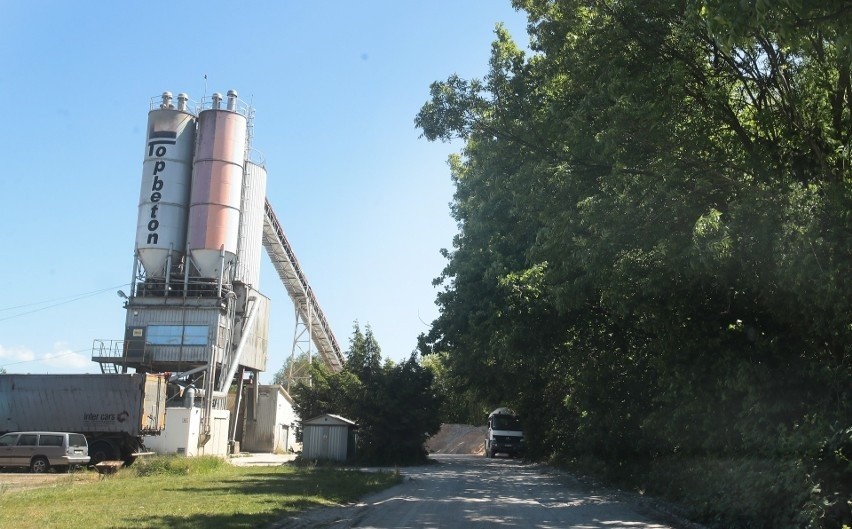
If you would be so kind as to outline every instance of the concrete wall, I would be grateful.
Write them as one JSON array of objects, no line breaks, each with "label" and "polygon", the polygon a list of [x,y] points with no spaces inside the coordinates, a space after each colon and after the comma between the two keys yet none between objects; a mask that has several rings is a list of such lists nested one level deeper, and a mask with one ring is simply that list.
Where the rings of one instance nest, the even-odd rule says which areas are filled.
[{"label": "concrete wall", "polygon": [[213,410],[211,421],[211,439],[202,447],[197,446],[201,433],[201,408],[167,408],[166,413],[166,428],[160,436],[145,436],[145,447],[159,454],[174,454],[190,456],[210,455],[221,456],[227,456],[229,452],[228,448],[228,428],[230,412],[226,410]]}]

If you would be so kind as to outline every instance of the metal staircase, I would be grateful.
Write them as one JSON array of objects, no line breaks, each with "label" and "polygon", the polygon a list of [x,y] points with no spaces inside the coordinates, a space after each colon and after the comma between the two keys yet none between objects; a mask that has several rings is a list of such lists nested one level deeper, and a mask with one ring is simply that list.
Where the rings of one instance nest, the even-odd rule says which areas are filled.
[{"label": "metal staircase", "polygon": [[295,306],[298,326],[300,322],[309,330],[310,338],[322,360],[334,373],[342,370],[345,360],[339,345],[314,295],[278,220],[268,200],[266,200],[263,233],[263,245],[267,252],[276,271]]},{"label": "metal staircase", "polygon": [[115,374],[120,373],[117,365],[113,363],[100,363],[101,372],[104,374]]},{"label": "metal staircase", "polygon": [[116,374],[127,371],[120,365],[124,360],[123,355],[125,342],[121,341],[97,339],[93,341],[92,352],[92,360],[99,362],[100,367],[102,374]]}]

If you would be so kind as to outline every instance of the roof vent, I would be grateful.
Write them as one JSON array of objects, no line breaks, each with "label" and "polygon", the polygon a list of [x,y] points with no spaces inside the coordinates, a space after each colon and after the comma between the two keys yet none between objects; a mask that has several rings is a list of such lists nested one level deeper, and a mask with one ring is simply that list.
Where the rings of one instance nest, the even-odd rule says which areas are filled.
[{"label": "roof vent", "polygon": [[187,94],[185,93],[181,93],[177,95],[178,105],[178,110],[182,111],[186,111],[187,109],[187,103],[189,98]]},{"label": "roof vent", "polygon": [[167,109],[173,109],[174,107],[172,103],[172,95],[170,91],[165,91],[162,95],[162,103],[160,108]]},{"label": "roof vent", "polygon": [[228,101],[227,106],[228,111],[236,111],[237,100],[238,94],[235,90],[232,89],[227,92]]}]

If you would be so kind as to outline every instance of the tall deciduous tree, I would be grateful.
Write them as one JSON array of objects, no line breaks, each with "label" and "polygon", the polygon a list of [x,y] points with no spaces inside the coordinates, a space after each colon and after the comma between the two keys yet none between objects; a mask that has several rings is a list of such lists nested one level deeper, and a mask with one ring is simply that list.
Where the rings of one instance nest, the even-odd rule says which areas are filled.
[{"label": "tall deciduous tree", "polygon": [[[507,402],[525,414],[532,455],[572,458],[592,454],[610,462],[677,455],[774,457],[781,451],[793,451],[806,469],[827,446],[847,446],[835,462],[849,461],[852,430],[852,274],[852,172],[849,151],[852,137],[851,10],[846,2],[704,0],[699,2],[579,0],[516,0],[513,4],[529,13],[530,51],[520,50],[506,30],[498,27],[488,74],[482,81],[452,77],[436,83],[415,121],[428,140],[464,139],[464,150],[449,161],[456,190],[451,212],[460,227],[438,285],[440,313],[422,350],[447,353],[446,366],[485,401]],[[841,520],[852,515],[839,498],[852,487],[851,469],[816,488]]]},{"label": "tall deciduous tree", "polygon": [[448,365],[449,358],[446,352],[425,355],[421,361],[421,365],[431,373],[433,378],[432,387],[434,393],[441,403],[440,410],[440,419],[442,423],[447,423],[481,425],[485,424],[488,414],[492,409],[473,392],[462,378],[452,373]]}]

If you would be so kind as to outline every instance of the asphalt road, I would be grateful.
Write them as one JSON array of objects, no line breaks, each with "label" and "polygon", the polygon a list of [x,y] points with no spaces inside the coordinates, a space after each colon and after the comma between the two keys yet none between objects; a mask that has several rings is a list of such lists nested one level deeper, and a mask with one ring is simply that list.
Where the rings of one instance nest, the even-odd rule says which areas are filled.
[{"label": "asphalt road", "polygon": [[595,491],[568,476],[538,465],[533,465],[510,459],[488,459],[482,456],[432,455],[438,464],[401,469],[405,479],[402,484],[367,498],[361,503],[352,506],[313,510],[275,525],[278,529],[331,528],[419,529],[424,528],[529,528],[552,529],[669,529],[674,527],[652,519],[654,515],[636,505],[624,495],[609,491]]}]

